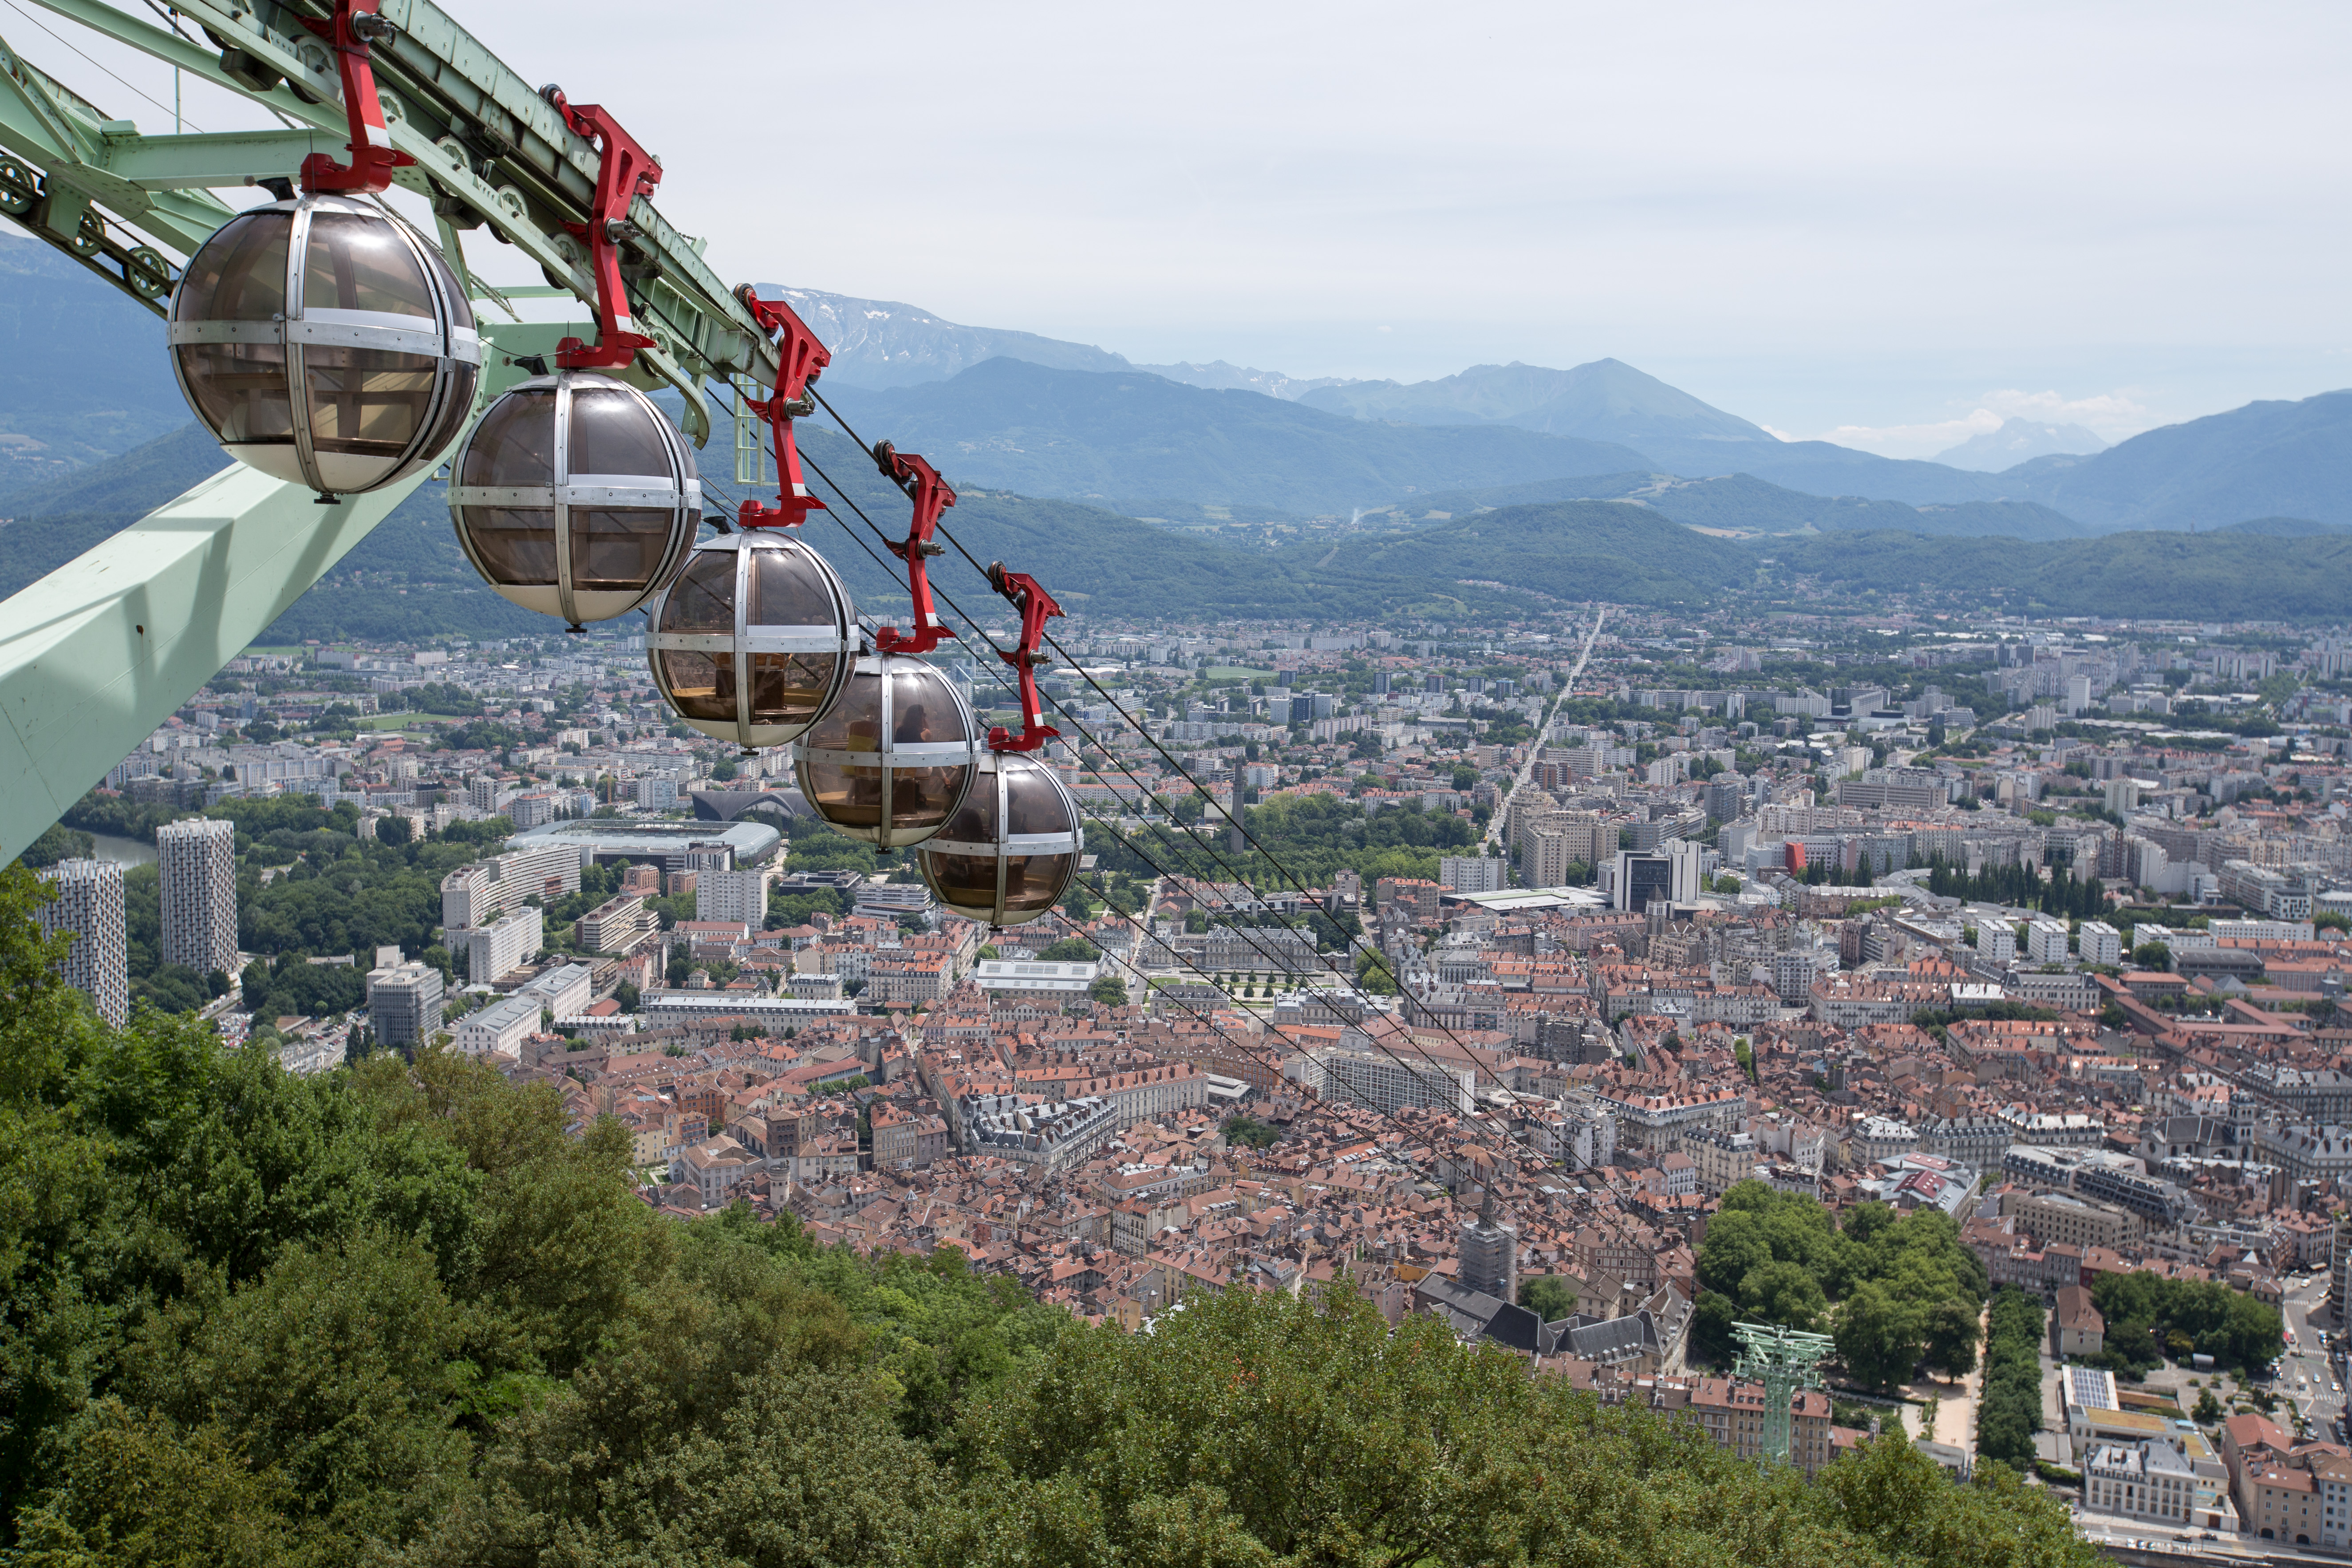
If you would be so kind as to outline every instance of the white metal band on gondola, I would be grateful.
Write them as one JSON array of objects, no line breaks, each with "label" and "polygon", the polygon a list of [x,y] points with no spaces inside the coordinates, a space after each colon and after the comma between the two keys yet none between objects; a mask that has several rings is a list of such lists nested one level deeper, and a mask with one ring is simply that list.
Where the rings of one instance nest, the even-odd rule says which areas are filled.
[{"label": "white metal band on gondola", "polygon": [[439,458],[471,412],[483,351],[469,306],[440,252],[369,196],[304,195],[250,210],[225,225],[192,258],[172,299],[167,336],[174,374],[190,405],[232,457],[276,478],[307,485],[326,498],[376,489]]}]

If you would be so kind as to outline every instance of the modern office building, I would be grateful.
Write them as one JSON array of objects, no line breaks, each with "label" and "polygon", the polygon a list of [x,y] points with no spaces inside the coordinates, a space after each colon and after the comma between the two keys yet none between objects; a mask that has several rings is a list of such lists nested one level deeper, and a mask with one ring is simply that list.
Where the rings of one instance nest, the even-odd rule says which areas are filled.
[{"label": "modern office building", "polygon": [[121,866],[98,860],[74,858],[61,861],[41,873],[58,890],[58,897],[36,911],[45,933],[71,932],[75,940],[60,971],[67,983],[89,994],[98,1014],[118,1026],[126,1020],[129,1004],[123,881]]},{"label": "modern office building", "polygon": [[238,972],[237,916],[235,877],[235,826],[228,821],[193,818],[163,825],[156,837],[161,883],[161,960],[164,964],[183,966],[202,976],[216,971],[233,978]]},{"label": "modern office building", "polygon": [[367,978],[367,1005],[371,1025],[378,1044],[385,1047],[412,1046],[425,1043],[440,1029],[443,1020],[444,984],[441,971],[418,961],[371,971]]}]

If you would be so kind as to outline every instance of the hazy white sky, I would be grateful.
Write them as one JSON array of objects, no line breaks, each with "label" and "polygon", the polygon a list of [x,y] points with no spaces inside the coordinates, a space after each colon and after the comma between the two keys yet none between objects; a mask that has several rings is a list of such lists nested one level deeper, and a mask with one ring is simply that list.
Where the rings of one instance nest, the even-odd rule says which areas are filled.
[{"label": "hazy white sky", "polygon": [[[612,107],[667,163],[663,211],[710,242],[720,272],[917,303],[950,319],[1096,342],[1141,362],[1217,358],[1297,374],[1423,378],[1510,358],[1559,366],[1611,354],[1776,430],[1905,456],[1934,453],[2011,413],[2085,424],[2107,437],[2244,403],[2351,385],[2344,268],[2352,119],[2344,90],[2352,7],[2308,4],[1623,5],[1200,4],[1152,9],[1066,4],[635,5],[472,0],[450,8],[520,73]],[[0,36],[98,101],[153,126],[158,111],[54,44],[0,0]],[[170,73],[41,17],[168,103]],[[190,118],[246,123],[233,100],[191,89]]]}]

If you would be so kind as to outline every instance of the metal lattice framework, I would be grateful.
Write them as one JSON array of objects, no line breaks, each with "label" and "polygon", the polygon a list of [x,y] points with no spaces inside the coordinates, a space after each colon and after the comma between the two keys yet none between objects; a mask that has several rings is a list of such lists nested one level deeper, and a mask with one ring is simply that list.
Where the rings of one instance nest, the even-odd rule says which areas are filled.
[{"label": "metal lattice framework", "polygon": [[[326,509],[306,490],[238,466],[213,478],[0,605],[0,863],[15,856],[260,633],[428,477],[430,470]],[[237,210],[210,193],[297,177],[308,155],[342,145],[349,123],[333,47],[314,27],[336,16],[331,0],[173,0],[152,20],[94,0],[28,0],[28,4],[242,97],[276,117],[279,129],[150,136],[70,90],[0,39],[0,211],[160,316],[186,258]],[[394,148],[415,161],[393,174],[393,184],[429,201],[440,249],[469,297],[493,308],[527,297],[599,301],[595,258],[581,237],[596,217],[601,154],[562,104],[508,67],[430,0],[385,0],[375,9],[392,31],[372,49],[378,100]],[[780,363],[767,328],[645,195],[635,196],[620,228],[618,268],[636,331],[650,341],[617,375],[646,390],[671,387],[684,397],[683,427],[698,447],[712,433],[707,386],[774,385]],[[476,410],[527,374],[511,361],[552,354],[570,328],[518,322],[483,326],[488,346]],[[538,263],[548,286],[499,290],[474,277],[464,261],[463,236],[485,230]],[[737,470],[758,467],[758,454],[738,452]]]},{"label": "metal lattice framework", "polygon": [[1733,1325],[1733,1333],[1742,1348],[1735,1368],[1738,1375],[1760,1381],[1765,1390],[1761,1455],[1766,1460],[1789,1463],[1792,1449],[1791,1406],[1796,1390],[1822,1386],[1817,1365],[1835,1351],[1829,1336],[1774,1325],[1741,1322]]}]

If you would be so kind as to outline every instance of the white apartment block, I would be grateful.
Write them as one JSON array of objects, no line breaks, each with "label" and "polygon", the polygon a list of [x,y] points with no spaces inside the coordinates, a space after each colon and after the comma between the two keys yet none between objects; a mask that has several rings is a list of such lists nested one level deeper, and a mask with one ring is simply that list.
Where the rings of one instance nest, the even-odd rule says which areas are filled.
[{"label": "white apartment block", "polygon": [[2064,963],[2068,956],[2068,928],[2064,922],[2046,918],[2038,918],[2031,922],[2028,931],[2028,953],[2031,961],[2039,963]]},{"label": "white apartment block", "polygon": [[575,963],[551,969],[525,984],[518,994],[539,995],[546,1008],[559,1020],[584,1015],[593,1001],[593,972],[588,965]]},{"label": "white apartment block", "polygon": [[1286,1075],[1303,1082],[1328,1102],[1363,1104],[1388,1115],[1406,1106],[1437,1108],[1466,1115],[1474,1107],[1475,1068],[1466,1066],[1458,1068],[1343,1046],[1318,1048],[1286,1063]]},{"label": "white apartment block", "polygon": [[521,1042],[541,1027],[543,997],[525,992],[491,1004],[458,1020],[453,1034],[457,1050],[470,1056],[519,1056]]},{"label": "white apartment block", "polygon": [[468,978],[475,984],[490,984],[529,963],[545,945],[542,910],[526,904],[507,912],[491,924],[445,933],[452,948],[463,943]]},{"label": "white apartment block", "polygon": [[727,870],[703,870],[697,875],[696,889],[696,921],[740,922],[756,931],[761,929],[767,913],[769,890],[773,873],[772,867]]},{"label": "white apartment block", "polygon": [[161,882],[161,959],[164,964],[184,966],[201,976],[217,971],[233,978],[238,971],[237,921],[235,874],[235,826],[228,821],[192,818],[163,825],[156,834]]},{"label": "white apartment block", "polygon": [[1465,893],[1484,893],[1502,890],[1506,884],[1507,862],[1498,858],[1449,856],[1441,858],[1439,886]]},{"label": "white apartment block", "polygon": [[2121,933],[2117,929],[2102,921],[2090,921],[2083,923],[2078,931],[2079,956],[2087,963],[2116,965],[2121,963],[2123,951]]},{"label": "white apartment block", "polygon": [[449,932],[488,924],[504,911],[522,906],[526,900],[536,895],[545,902],[580,889],[579,849],[570,845],[553,845],[510,851],[450,872],[442,882],[443,926]]},{"label": "white apartment block", "polygon": [[582,916],[578,922],[579,947],[592,953],[625,953],[639,941],[659,930],[658,915],[646,908],[643,895],[625,894],[610,900]]},{"label": "white apartment block", "polygon": [[121,866],[93,859],[69,858],[58,863],[41,874],[58,891],[58,897],[36,911],[45,933],[70,932],[75,940],[59,972],[67,983],[89,995],[98,1014],[119,1026],[127,1017],[129,1005],[123,882]]},{"label": "white apartment block", "polygon": [[2015,931],[2005,921],[1990,921],[1978,926],[1976,950],[1980,959],[1996,965],[2006,965],[2014,962],[2016,957]]}]

